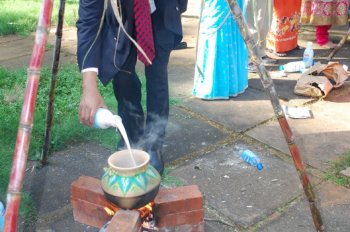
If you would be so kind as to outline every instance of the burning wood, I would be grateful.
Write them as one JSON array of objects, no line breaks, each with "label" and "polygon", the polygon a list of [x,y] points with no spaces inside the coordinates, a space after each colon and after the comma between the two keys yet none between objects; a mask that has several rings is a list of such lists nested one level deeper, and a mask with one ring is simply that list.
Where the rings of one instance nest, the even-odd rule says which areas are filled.
[{"label": "burning wood", "polygon": [[116,211],[113,210],[107,207],[104,207],[104,209],[109,216],[113,216],[114,215]]},{"label": "burning wood", "polygon": [[[143,230],[141,231],[147,231],[149,232],[158,231],[158,229],[155,225],[155,221],[153,215],[153,209],[155,205],[155,202],[151,202],[146,205],[135,210],[139,212],[140,217],[142,221],[142,225],[141,226]],[[113,216],[117,213],[116,212],[124,209],[121,209],[112,204],[108,206],[104,207],[104,209],[109,216]],[[107,229],[111,221],[108,221],[106,225],[102,227],[100,231],[105,231],[106,227]]]},{"label": "burning wood", "polygon": [[[140,218],[143,219],[144,219],[152,213],[153,209],[153,208],[155,204],[154,202],[151,202],[146,205],[138,209],[136,209],[140,214]],[[109,206],[104,207],[104,209],[109,216],[113,216],[120,208],[119,208],[112,204],[107,205]]]}]

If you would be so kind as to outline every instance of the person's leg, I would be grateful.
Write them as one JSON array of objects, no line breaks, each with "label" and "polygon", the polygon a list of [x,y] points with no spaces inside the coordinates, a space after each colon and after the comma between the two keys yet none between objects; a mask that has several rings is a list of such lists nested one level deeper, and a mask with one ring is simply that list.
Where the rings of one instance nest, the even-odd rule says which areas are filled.
[{"label": "person's leg", "polygon": [[164,168],[164,163],[162,155],[162,148],[164,141],[169,112],[169,99],[168,78],[167,67],[171,50],[165,50],[159,47],[156,50],[157,55],[153,61],[151,66],[145,68],[147,96],[147,114],[145,131],[144,135],[144,139],[146,150],[150,155],[150,164],[162,175]]},{"label": "person's leg", "polygon": [[168,71],[167,71],[170,53],[174,47],[175,35],[170,31],[165,28],[162,16],[157,11],[152,14],[152,18],[156,56],[151,65],[146,67],[145,66],[147,99],[147,114],[145,131],[144,135],[146,151],[150,154],[151,158],[150,163],[161,175],[163,171],[164,165],[162,155],[162,148],[164,140],[169,113],[169,99],[168,76]]},{"label": "person's leg", "polygon": [[273,2],[272,0],[264,1],[254,0],[255,8],[256,13],[253,14],[255,14],[254,19],[255,17],[255,25],[257,29],[258,39],[258,45],[262,53],[261,53],[263,57],[266,56],[265,49],[266,51],[266,39],[267,35],[270,30],[272,20]]},{"label": "person's leg", "polygon": [[145,137],[147,140],[148,149],[152,149],[156,150],[161,149],[164,140],[166,128],[168,120],[169,112],[169,99],[168,78],[167,67],[170,55],[170,51],[165,50],[162,48],[157,48],[157,57],[153,60],[153,64],[145,69],[146,76],[147,102],[147,113],[145,133]]},{"label": "person's leg", "polygon": [[[248,0],[247,3],[247,9],[246,16],[249,29],[253,37],[256,42],[256,46],[258,47],[258,56],[260,56],[265,64],[276,64],[277,60],[269,58],[265,52],[266,48],[266,38],[270,28],[272,20],[273,0],[264,1],[254,0]],[[257,72],[256,65],[251,62],[248,67],[249,72]]]},{"label": "person's leg", "polygon": [[[141,102],[141,83],[135,71],[136,57],[136,51],[133,45],[131,49],[130,54],[126,62],[123,66],[121,70],[118,74],[113,80],[113,88],[115,96],[118,102],[118,113],[121,118],[129,139],[130,143],[134,146],[138,146],[138,144],[142,138],[144,130],[144,113],[142,109]],[[120,148],[125,144],[122,138],[118,146]]]},{"label": "person's leg", "polygon": [[329,46],[329,48],[332,48],[334,44],[330,41],[329,40],[329,34],[328,32],[331,27],[331,25],[317,25],[316,28],[316,42],[321,46]]}]

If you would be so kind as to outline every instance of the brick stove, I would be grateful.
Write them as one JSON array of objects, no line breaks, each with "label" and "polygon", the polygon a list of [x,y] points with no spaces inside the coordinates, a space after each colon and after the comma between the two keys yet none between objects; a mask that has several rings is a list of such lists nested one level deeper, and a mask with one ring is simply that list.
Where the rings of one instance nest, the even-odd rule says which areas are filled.
[{"label": "brick stove", "polygon": [[[105,199],[103,191],[101,187],[100,180],[89,176],[82,176],[71,184],[71,202],[73,209],[74,219],[79,222],[93,227],[100,228],[109,221],[106,232],[139,232],[143,231],[141,214],[144,213],[140,210],[126,210],[118,209],[111,203]],[[193,185],[167,189],[161,188],[155,198],[152,213],[154,217],[158,231],[163,232],[204,232],[204,221],[203,198],[202,194],[199,190],[198,186]],[[106,208],[112,210],[114,215],[108,214]]]}]

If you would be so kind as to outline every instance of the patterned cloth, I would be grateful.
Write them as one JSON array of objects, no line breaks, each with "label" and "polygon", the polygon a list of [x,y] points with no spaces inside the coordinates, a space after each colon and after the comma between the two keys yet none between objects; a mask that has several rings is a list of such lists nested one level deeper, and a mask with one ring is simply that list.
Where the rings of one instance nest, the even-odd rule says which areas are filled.
[{"label": "patterned cloth", "polygon": [[274,6],[272,23],[271,27],[270,32],[267,39],[267,48],[273,50],[274,52],[281,53],[290,51],[297,47],[298,32],[300,15],[301,0],[274,0]]},{"label": "patterned cloth", "polygon": [[[248,84],[248,71],[247,67],[248,59],[247,49],[232,15],[226,0],[204,0],[204,6],[202,16],[200,22],[200,27],[198,43],[194,82],[193,95],[199,98],[210,100],[219,99],[226,99],[244,92]],[[243,10],[243,0],[238,0],[239,5]]]},{"label": "patterned cloth", "polygon": [[[153,36],[151,16],[151,12],[150,5],[148,0],[134,0],[134,15],[135,21],[136,41],[144,51],[148,58],[152,62],[155,57],[155,50]],[[137,49],[138,59],[147,66],[151,64],[147,61],[146,57]]]},{"label": "patterned cloth", "polygon": [[303,0],[301,11],[301,23],[307,24],[318,25],[343,25],[347,23],[348,17],[349,0]]}]

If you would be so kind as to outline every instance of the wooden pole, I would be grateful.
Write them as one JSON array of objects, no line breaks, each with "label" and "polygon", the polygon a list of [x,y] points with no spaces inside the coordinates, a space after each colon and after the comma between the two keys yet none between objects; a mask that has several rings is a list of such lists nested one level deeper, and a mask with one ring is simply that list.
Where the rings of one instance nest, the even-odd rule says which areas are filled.
[{"label": "wooden pole", "polygon": [[64,16],[65,6],[66,0],[60,0],[60,3],[58,17],[58,22],[56,30],[56,37],[54,53],[53,62],[51,72],[51,82],[49,96],[49,100],[47,108],[46,122],[46,126],[44,139],[44,143],[42,151],[40,160],[43,165],[47,164],[48,156],[50,150],[51,138],[51,132],[53,121],[54,110],[55,94],[55,90],[56,86],[58,69],[60,58],[61,45],[62,37],[62,32]]},{"label": "wooden pole", "polygon": [[36,31],[36,35],[32,55],[27,72],[27,82],[22,109],[20,121],[18,129],[17,138],[14,153],[13,161],[8,188],[7,193],[7,205],[5,215],[5,221],[4,232],[12,232],[17,231],[18,217],[20,203],[21,199],[24,175],[26,166],[31,133],[32,130],[34,113],[36,100],[40,77],[40,70],[42,65],[45,49],[46,42],[49,34],[51,20],[51,16],[53,4],[53,0],[43,0],[41,11],[38,24]]},{"label": "wooden pole", "polygon": [[350,32],[350,27],[347,32],[336,46],[332,51],[327,58],[328,61],[331,61],[335,54],[339,51],[342,46],[343,48],[343,46],[347,40],[348,36],[349,38]]},{"label": "wooden pole", "polygon": [[236,0],[226,0],[228,3],[232,13],[240,30],[242,36],[245,42],[249,52],[251,61],[258,66],[258,73],[265,90],[269,95],[274,111],[287,143],[297,171],[306,196],[308,200],[315,228],[319,231],[323,231],[325,230],[320,213],[316,205],[315,196],[314,192],[307,173],[306,169],[304,165],[298,148],[294,140],[294,136],[291,130],[287,121],[284,113],[281,106],[272,80],[263,63],[262,58],[257,55],[258,51],[256,45],[257,44],[254,40],[250,33],[246,22],[241,12],[241,10]]}]

